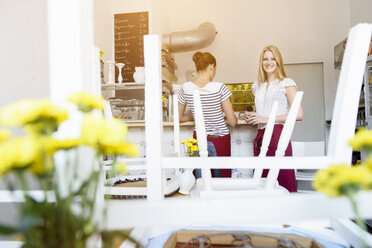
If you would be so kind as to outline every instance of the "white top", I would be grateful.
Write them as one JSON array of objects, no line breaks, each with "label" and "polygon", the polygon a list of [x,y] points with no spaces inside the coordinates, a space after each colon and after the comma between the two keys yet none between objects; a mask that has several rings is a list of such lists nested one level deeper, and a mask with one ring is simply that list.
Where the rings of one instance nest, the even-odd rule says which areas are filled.
[{"label": "white top", "polygon": [[196,88],[199,90],[203,113],[205,124],[206,131],[207,135],[222,136],[229,134],[229,130],[226,125],[223,114],[222,107],[222,102],[232,95],[228,89],[223,83],[217,82],[211,82],[202,88],[200,88],[192,82],[185,82],[182,87],[178,95],[178,99],[180,103],[189,106],[194,116],[193,92]]},{"label": "white top", "polygon": [[[257,114],[265,117],[269,117],[271,110],[274,101],[278,101],[277,115],[283,115],[288,114],[290,106],[289,105],[288,99],[286,95],[286,90],[285,88],[289,86],[293,86],[297,87],[295,82],[291,78],[286,78],[281,81],[277,79],[271,82],[266,92],[267,81],[263,83],[259,86],[256,80],[252,86],[252,91],[255,96],[255,105]],[[259,128],[263,128],[267,125],[262,124],[257,127]]]}]

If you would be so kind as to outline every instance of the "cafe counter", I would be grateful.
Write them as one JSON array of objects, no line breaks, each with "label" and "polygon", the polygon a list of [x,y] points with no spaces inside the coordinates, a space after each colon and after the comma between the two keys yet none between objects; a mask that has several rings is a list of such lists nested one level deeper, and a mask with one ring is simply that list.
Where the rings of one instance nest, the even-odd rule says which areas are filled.
[{"label": "cafe counter", "polygon": [[[244,120],[238,120],[238,124],[234,127],[229,127],[231,135],[231,156],[253,156],[253,141],[255,137],[257,130],[256,128],[246,124]],[[145,138],[145,122],[127,122],[128,127],[129,131],[128,136],[128,140],[139,145],[141,154],[140,155],[141,157],[145,157],[145,149],[146,145]],[[174,150],[173,129],[173,122],[163,122],[163,147],[164,157],[172,154]],[[186,140],[187,138],[192,136],[194,129],[194,122],[186,122],[180,124],[180,140]],[[183,147],[181,146],[181,156],[185,156],[183,152]],[[177,144],[182,145],[180,143]]]}]

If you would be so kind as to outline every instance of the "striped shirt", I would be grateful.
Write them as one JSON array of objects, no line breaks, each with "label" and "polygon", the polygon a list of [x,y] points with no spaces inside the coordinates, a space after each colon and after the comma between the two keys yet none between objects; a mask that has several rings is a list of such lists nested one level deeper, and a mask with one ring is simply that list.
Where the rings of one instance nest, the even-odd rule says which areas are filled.
[{"label": "striped shirt", "polygon": [[207,135],[220,136],[224,136],[229,134],[229,130],[226,125],[223,114],[222,107],[222,102],[232,95],[228,89],[223,83],[215,82],[211,82],[202,88],[200,88],[192,82],[187,82],[183,84],[181,89],[178,95],[178,101],[182,104],[189,106],[194,117],[193,92],[195,89],[199,89],[202,106],[206,130]]}]

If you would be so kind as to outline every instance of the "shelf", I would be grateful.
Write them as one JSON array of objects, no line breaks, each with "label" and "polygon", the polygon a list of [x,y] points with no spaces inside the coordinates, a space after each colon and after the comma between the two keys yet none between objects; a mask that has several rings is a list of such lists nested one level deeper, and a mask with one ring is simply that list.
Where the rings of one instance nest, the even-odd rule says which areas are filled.
[{"label": "shelf", "polygon": [[101,86],[102,90],[139,90],[139,89],[143,90],[145,87],[145,83],[127,82],[129,83],[124,83],[118,84],[120,83],[110,84],[102,84]]},{"label": "shelf", "polygon": [[142,120],[138,120],[124,119],[120,119],[120,118],[118,119],[127,123],[143,123],[146,121]]},{"label": "shelf", "polygon": [[171,92],[168,88],[164,87],[162,87],[162,93],[166,95],[167,96],[168,96],[172,93]]},{"label": "shelf", "polygon": [[172,90],[172,84],[165,80],[162,80],[162,86],[170,90],[171,92]]},{"label": "shelf", "polygon": [[167,69],[168,68],[162,67],[162,72],[163,80],[167,81],[171,83],[176,83],[178,82],[178,78]]}]

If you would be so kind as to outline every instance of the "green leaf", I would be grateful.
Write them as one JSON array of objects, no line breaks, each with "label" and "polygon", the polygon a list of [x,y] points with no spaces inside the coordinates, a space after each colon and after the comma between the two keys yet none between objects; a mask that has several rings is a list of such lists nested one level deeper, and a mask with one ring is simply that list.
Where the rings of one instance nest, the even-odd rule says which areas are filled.
[{"label": "green leaf", "polygon": [[9,235],[19,233],[18,229],[14,227],[4,226],[6,225],[0,225],[0,233],[5,235]]}]

